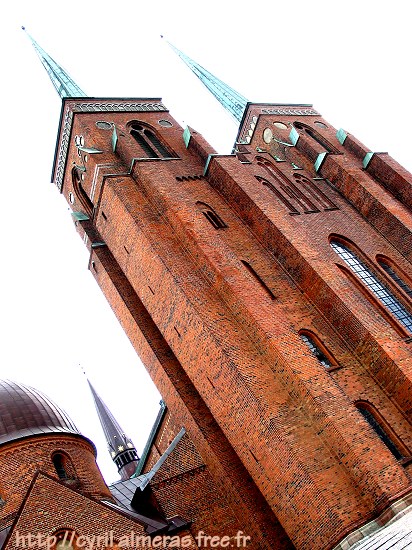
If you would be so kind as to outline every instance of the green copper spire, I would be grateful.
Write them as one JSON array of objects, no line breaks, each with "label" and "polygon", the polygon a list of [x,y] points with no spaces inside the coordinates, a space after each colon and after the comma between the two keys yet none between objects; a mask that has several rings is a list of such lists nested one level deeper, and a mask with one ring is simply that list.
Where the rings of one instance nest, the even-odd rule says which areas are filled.
[{"label": "green copper spire", "polygon": [[170,46],[202,82],[228,112],[239,122],[241,122],[248,100],[229,86],[191,59],[170,43],[168,42]]},{"label": "green copper spire", "polygon": [[[37,54],[46,70],[53,85],[61,98],[70,97],[87,97],[86,95],[77,85],[62,67],[51,58],[38,44],[28,33],[27,34],[31,41]],[[25,26],[21,28],[25,31]]]}]

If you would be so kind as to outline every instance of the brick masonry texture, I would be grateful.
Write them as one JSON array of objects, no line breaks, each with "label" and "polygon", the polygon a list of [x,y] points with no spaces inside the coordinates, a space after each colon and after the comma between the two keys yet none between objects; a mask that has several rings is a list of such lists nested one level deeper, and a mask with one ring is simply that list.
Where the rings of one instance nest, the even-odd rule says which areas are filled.
[{"label": "brick masonry texture", "polygon": [[95,460],[94,447],[84,438],[70,435],[54,434],[27,438],[0,445],[0,470],[2,474],[0,481],[0,493],[5,503],[0,510],[0,529],[8,526],[20,507],[33,479],[35,472],[40,470],[52,476],[57,477],[56,471],[52,459],[53,453],[62,452],[70,459],[75,473],[74,480],[68,480],[67,484],[94,498],[112,500],[111,494],[104,482]]},{"label": "brick masonry texture", "polygon": [[[242,521],[256,548],[331,548],[352,530],[380,514],[391,503],[411,491],[409,456],[412,448],[411,335],[346,266],[329,244],[331,237],[345,241],[411,312],[410,296],[376,262],[383,256],[405,277],[410,289],[412,215],[409,202],[412,177],[386,154],[375,154],[365,170],[362,163],[366,148],[349,135],[342,145],[336,138],[336,130],[319,116],[259,114],[251,141],[241,145],[242,155],[218,155],[193,129],[187,149],[182,138],[183,129],[166,113],[161,113],[173,126],[159,126],[159,113],[79,113],[74,115],[73,134],[84,135],[86,144],[104,151],[82,159],[85,169],[81,183],[67,169],[62,192],[76,210],[86,213],[90,220],[75,222],[91,253],[89,267],[166,402],[176,426],[184,426],[206,469],[185,478],[183,471],[175,501],[161,480],[156,489],[165,509],[191,514],[205,521],[196,488],[215,483],[237,522]],[[406,458],[399,462],[354,405],[366,401],[384,419],[387,432],[404,446]],[[158,158],[150,158],[130,133],[130,121],[136,121],[158,139],[147,144],[161,143],[170,150],[166,158],[158,148]],[[303,330],[313,333],[332,359],[334,369],[327,370],[298,335]],[[113,152],[110,132],[96,128],[97,119],[115,123],[119,142]],[[74,142],[69,147],[67,167],[79,159]],[[299,137],[293,148],[288,137],[292,126]],[[185,452],[174,460],[183,467]],[[324,162],[315,170],[314,164],[321,154]],[[267,128],[276,139],[264,139]],[[203,177],[206,158],[213,154]],[[165,442],[158,441],[160,455]],[[216,218],[224,223],[216,229]]]}]

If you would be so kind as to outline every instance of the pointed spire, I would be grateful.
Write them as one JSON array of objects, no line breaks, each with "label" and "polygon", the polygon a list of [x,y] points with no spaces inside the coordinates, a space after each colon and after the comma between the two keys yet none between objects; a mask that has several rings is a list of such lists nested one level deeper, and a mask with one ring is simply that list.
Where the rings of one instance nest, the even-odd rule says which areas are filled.
[{"label": "pointed spire", "polygon": [[139,459],[133,443],[126,435],[106,405],[96,391],[89,380],[87,379],[94,401],[101,425],[105,435],[111,457],[115,463],[121,476],[121,480],[129,479],[135,472]]},{"label": "pointed spire", "polygon": [[62,67],[51,58],[27,32],[24,26],[21,28],[24,30],[31,41],[36,52],[47,72],[52,83],[61,98],[70,97],[87,97],[87,96]]},{"label": "pointed spire", "polygon": [[248,100],[229,86],[194,61],[169,42],[167,42],[169,45],[201,81],[229,113],[239,122],[241,122]]}]

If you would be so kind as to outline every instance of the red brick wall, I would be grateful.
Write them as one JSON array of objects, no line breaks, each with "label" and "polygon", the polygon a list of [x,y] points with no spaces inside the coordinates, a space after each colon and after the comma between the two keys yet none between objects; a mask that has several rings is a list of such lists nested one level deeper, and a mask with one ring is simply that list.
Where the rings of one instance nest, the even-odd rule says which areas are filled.
[{"label": "red brick wall", "polygon": [[76,537],[108,536],[109,545],[102,543],[98,545],[96,540],[94,548],[102,548],[111,547],[110,540],[119,543],[122,537],[129,537],[132,532],[139,536],[146,536],[143,526],[99,503],[70,490],[58,483],[40,474],[21,510],[19,518],[14,527],[13,532],[5,548],[10,549],[23,547],[16,537],[16,532],[21,537],[31,534],[35,536],[39,533],[45,536],[51,536],[62,530],[74,532]]},{"label": "red brick wall", "polygon": [[[120,138],[114,155],[93,125],[100,113],[75,115],[74,133],[81,133],[106,150],[101,163],[97,157],[87,170],[84,187],[96,204],[92,224],[79,223],[80,230],[105,242],[108,248],[94,248],[91,258],[94,275],[146,365],[177,421],[186,427],[216,483],[226,481],[225,490],[233,507],[234,488],[227,486],[232,474],[219,453],[217,441],[227,448],[234,466],[249,473],[255,485],[248,486],[242,470],[237,490],[252,501],[256,486],[297,548],[330,547],[354,527],[372,517],[410,488],[410,478],[358,412],[353,403],[361,399],[373,402],[407,446],[411,444],[411,349],[404,329],[338,267],[339,259],[328,243],[331,235],[341,235],[355,244],[373,265],[377,254],[386,255],[408,273],[411,214],[388,192],[373,172],[364,172],[359,156],[362,146],[340,146],[333,128],[315,126],[323,145],[302,129],[296,147],[288,147],[290,126],[296,118],[309,125],[322,120],[316,115],[260,115],[250,145],[244,147],[250,164],[242,164],[234,155],[213,157],[206,176],[201,178],[208,146],[195,132],[186,151],[177,123],[167,129],[158,126],[159,113],[112,114]],[[275,164],[284,194],[296,205],[296,196],[289,192],[296,175],[305,175],[335,207],[305,213],[301,206],[291,213],[276,193],[255,177],[269,177],[258,156]],[[180,158],[172,160],[132,160],[137,151],[126,125],[131,118],[150,123]],[[297,335],[300,329],[313,330],[335,358],[340,370],[326,372]],[[196,206],[198,201],[211,205],[227,226],[216,231]],[[326,139],[334,153],[327,156],[318,174],[313,167],[314,158],[325,150]],[[397,187],[396,166],[388,162],[384,185]],[[270,127],[279,140],[266,144],[262,137],[265,127]],[[257,525],[271,514],[267,508],[255,524],[255,537],[263,530]],[[278,527],[280,546],[289,544]],[[273,122],[284,122],[286,130],[276,130]],[[71,189],[68,176],[63,189],[66,195]],[[248,526],[254,525],[253,513],[247,514]],[[69,165],[77,153],[73,147],[69,155]]]},{"label": "red brick wall", "polygon": [[106,486],[96,463],[93,447],[84,438],[61,434],[26,438],[22,440],[11,442],[0,446],[0,493],[6,504],[0,509],[0,528],[10,524],[9,518],[17,512],[28,490],[36,471],[41,470],[58,479],[52,460],[52,454],[60,450],[69,457],[76,473],[76,482],[67,481],[67,484],[97,499],[101,498],[112,499],[111,495]]}]

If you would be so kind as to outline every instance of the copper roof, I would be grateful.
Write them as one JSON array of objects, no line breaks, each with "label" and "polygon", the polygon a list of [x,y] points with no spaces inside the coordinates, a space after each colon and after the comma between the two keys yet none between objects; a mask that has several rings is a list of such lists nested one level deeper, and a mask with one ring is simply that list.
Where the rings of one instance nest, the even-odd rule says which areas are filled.
[{"label": "copper roof", "polygon": [[0,380],[0,444],[30,436],[51,433],[71,433],[76,434],[80,433],[65,412],[39,391],[31,387],[18,383],[6,380]]}]

